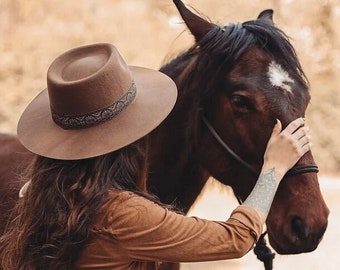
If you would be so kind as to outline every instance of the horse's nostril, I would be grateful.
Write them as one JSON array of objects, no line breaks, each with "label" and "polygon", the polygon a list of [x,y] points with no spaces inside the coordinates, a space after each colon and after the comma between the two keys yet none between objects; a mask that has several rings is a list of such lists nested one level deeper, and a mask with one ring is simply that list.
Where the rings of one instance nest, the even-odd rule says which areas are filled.
[{"label": "horse's nostril", "polygon": [[306,224],[302,219],[298,217],[293,217],[291,221],[291,226],[292,234],[293,234],[298,237],[299,240],[302,240],[307,238],[309,234],[309,230]]}]

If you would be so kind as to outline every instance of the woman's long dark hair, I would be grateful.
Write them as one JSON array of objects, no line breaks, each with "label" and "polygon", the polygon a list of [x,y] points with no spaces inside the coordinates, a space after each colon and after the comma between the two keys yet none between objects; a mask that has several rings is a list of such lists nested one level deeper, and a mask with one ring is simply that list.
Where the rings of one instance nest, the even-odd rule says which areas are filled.
[{"label": "woman's long dark hair", "polygon": [[51,270],[72,269],[82,250],[90,238],[90,228],[95,214],[102,204],[109,189],[129,190],[155,201],[156,199],[142,190],[145,186],[145,156],[145,149],[146,139],[136,142],[115,152],[94,158],[72,161],[67,161],[51,159],[45,157],[37,156],[28,169],[25,178],[32,181],[23,199],[19,201],[12,219],[5,233],[0,239],[0,254],[3,270],[28,270],[47,269]]}]

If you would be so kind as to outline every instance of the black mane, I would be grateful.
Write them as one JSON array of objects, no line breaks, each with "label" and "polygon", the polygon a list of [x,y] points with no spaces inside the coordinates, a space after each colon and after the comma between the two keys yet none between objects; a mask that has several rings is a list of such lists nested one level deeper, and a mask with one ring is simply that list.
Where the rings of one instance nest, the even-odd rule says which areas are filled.
[{"label": "black mane", "polygon": [[[246,50],[252,47],[260,48],[277,60],[288,70],[294,74],[300,85],[304,86],[304,88],[308,88],[308,80],[303,71],[294,48],[291,44],[287,35],[282,31],[267,21],[258,19],[242,23],[232,24],[225,26],[216,26],[203,37],[200,41],[196,43],[189,49],[174,59],[169,63],[163,66],[160,70],[173,78],[177,76],[187,64],[193,56],[197,56],[199,60],[196,66],[198,74],[200,73],[199,63],[203,63],[205,71],[208,64],[211,68],[212,72],[217,78],[221,71],[226,72],[233,67],[235,63]],[[189,81],[192,81],[192,76],[190,76]]]}]

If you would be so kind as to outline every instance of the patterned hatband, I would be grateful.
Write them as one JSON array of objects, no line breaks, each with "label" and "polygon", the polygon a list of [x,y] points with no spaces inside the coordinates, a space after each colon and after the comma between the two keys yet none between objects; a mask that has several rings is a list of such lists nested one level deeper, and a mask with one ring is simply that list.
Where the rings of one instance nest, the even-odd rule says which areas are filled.
[{"label": "patterned hatband", "polygon": [[52,111],[52,117],[55,123],[64,129],[80,129],[87,128],[98,125],[107,121],[117,116],[129,106],[135,98],[137,89],[135,84],[133,80],[132,83],[128,91],[119,99],[112,104],[106,107],[100,109],[93,112],[88,113],[79,115],[62,115]]}]

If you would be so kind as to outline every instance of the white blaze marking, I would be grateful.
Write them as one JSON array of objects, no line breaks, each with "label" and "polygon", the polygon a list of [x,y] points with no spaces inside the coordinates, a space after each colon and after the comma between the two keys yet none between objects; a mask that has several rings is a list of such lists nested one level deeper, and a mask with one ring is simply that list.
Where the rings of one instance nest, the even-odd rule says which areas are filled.
[{"label": "white blaze marking", "polygon": [[294,81],[289,75],[280,65],[273,61],[273,62],[270,63],[268,71],[268,76],[270,81],[273,86],[279,87],[288,92],[292,94],[293,94],[292,90],[291,89],[290,83],[293,83]]}]

